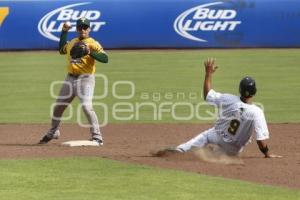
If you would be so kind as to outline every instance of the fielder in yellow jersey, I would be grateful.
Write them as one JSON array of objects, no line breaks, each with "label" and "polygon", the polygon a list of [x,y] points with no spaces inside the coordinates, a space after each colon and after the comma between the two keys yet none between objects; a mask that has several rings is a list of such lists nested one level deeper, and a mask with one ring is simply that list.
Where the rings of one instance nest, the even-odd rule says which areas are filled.
[{"label": "fielder in yellow jersey", "polygon": [[74,45],[75,44],[79,42],[83,42],[89,47],[90,51],[104,53],[102,46],[96,41],[92,38],[88,38],[81,40],[78,38],[74,38],[74,39],[64,46],[63,52],[67,53],[67,58],[68,72],[74,74],[78,75],[81,74],[86,74],[86,73],[90,74],[94,74],[96,69],[95,60],[92,56],[88,55],[85,56],[78,59],[72,59],[71,55],[70,54],[71,49]]},{"label": "fielder in yellow jersey", "polygon": [[91,32],[89,19],[81,18],[76,22],[76,29],[79,37],[73,39],[69,42],[67,42],[67,35],[68,31],[71,27],[67,22],[65,23],[60,37],[59,48],[60,54],[67,54],[67,69],[68,73],[63,84],[55,104],[52,118],[51,127],[39,142],[39,144],[45,144],[53,139],[57,139],[60,135],[59,127],[61,120],[64,111],[76,96],[80,99],[81,105],[90,125],[91,141],[99,146],[103,144],[103,140],[96,113],[93,109],[92,102],[95,84],[95,79],[94,74],[96,70],[95,61],[96,60],[103,63],[108,63],[108,57],[99,43],[88,35]]}]

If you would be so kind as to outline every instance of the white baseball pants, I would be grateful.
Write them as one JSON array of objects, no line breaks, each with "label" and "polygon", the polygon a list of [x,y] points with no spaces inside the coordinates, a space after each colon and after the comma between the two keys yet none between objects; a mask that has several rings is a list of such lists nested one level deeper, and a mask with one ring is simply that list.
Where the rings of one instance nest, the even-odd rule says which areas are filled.
[{"label": "white baseball pants", "polygon": [[241,152],[243,148],[237,147],[233,144],[232,143],[226,142],[223,140],[221,135],[217,134],[215,128],[212,128],[202,132],[195,137],[185,143],[182,144],[176,147],[176,149],[182,152],[186,152],[192,149],[196,148],[200,148],[204,147],[209,144],[213,144],[217,145],[226,153],[230,155],[236,155]]},{"label": "white baseball pants", "polygon": [[63,113],[67,107],[73,100],[76,95],[80,99],[81,105],[89,123],[90,127],[90,132],[93,138],[97,138],[102,140],[102,136],[100,130],[97,116],[93,108],[92,104],[92,100],[94,92],[95,83],[95,79],[94,75],[86,74],[82,75],[78,77],[68,74],[66,77],[61,89],[55,105],[53,111],[52,121],[50,131],[49,129],[48,134],[54,134],[56,130],[58,130],[61,120]]}]

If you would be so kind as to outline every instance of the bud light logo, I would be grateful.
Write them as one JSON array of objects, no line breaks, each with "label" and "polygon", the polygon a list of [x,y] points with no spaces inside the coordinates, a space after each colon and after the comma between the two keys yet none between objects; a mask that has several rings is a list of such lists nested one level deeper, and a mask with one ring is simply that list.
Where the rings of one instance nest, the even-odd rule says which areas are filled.
[{"label": "bud light logo", "polygon": [[214,9],[210,7],[223,4],[223,2],[216,2],[214,3],[210,3],[191,8],[187,10],[178,16],[174,22],[173,26],[176,32],[183,37],[195,41],[202,42],[206,42],[208,41],[197,36],[205,32],[228,31],[234,31],[241,23],[241,21],[236,20],[237,13],[236,10],[230,9]]},{"label": "bud light logo", "polygon": [[85,10],[81,9],[81,10],[74,8],[76,7],[86,5],[91,3],[89,2],[85,2],[83,3],[78,3],[65,6],[56,9],[48,13],[39,21],[38,25],[38,29],[40,33],[40,34],[49,39],[55,41],[59,41],[59,36],[58,36],[62,29],[64,22],[69,21],[71,22],[72,28],[68,31],[71,32],[76,32],[76,21],[80,18],[84,17],[90,20],[90,25],[91,31],[95,32],[99,31],[106,22],[102,21],[99,20],[101,16],[101,12],[98,10]]}]

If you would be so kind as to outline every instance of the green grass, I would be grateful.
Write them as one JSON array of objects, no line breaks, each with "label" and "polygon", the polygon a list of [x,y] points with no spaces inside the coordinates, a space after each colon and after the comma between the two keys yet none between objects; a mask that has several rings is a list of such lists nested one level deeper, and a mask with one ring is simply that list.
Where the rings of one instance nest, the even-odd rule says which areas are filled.
[{"label": "green grass", "polygon": [[[104,74],[108,77],[108,97],[93,102],[108,105],[109,114],[108,118],[109,122],[118,123],[123,121],[114,119],[111,113],[113,106],[120,102],[130,104],[123,108],[128,109],[131,104],[134,110],[118,113],[119,117],[129,117],[133,119],[122,122],[139,123],[152,122],[162,123],[169,122],[173,123],[184,122],[203,123],[211,121],[211,117],[207,120],[200,120],[193,116],[190,120],[182,121],[174,120],[168,111],[163,111],[161,120],[153,120],[153,112],[149,106],[143,107],[140,111],[140,117],[136,119],[137,113],[136,104],[147,102],[158,107],[166,103],[170,103],[161,108],[169,109],[177,102],[190,103],[194,106],[203,101],[201,96],[204,71],[202,63],[206,57],[217,57],[219,68],[212,83],[217,91],[237,94],[237,86],[241,78],[246,75],[250,75],[256,78],[258,87],[258,93],[255,100],[263,104],[268,122],[300,122],[299,114],[300,110],[300,83],[298,79],[300,72],[300,49],[267,49],[229,50],[218,50],[126,51],[108,51],[110,59],[109,65],[98,64],[97,72]],[[88,199],[131,199],[167,199],[254,199],[258,200],[299,199],[299,191],[253,184],[239,181],[208,177],[195,174],[126,164],[97,158],[70,158],[64,159],[30,160],[0,160],[0,199],[61,199],[65,200]],[[50,106],[55,100],[50,97],[49,88],[51,82],[64,79],[65,73],[65,58],[54,52],[0,52],[0,84],[1,88],[0,97],[0,123],[42,123],[49,122]],[[112,86],[120,81],[131,81],[135,86],[134,96],[128,101],[116,99],[112,93]],[[116,92],[120,95],[131,94],[128,85],[119,85]],[[175,115],[182,116],[188,116],[187,107],[177,106]],[[98,79],[95,94],[103,94],[102,81]],[[103,121],[103,109],[99,106],[94,106],[98,115]],[[207,106],[200,106],[199,115],[206,117]],[[75,101],[71,106],[76,110],[79,101]],[[75,122],[77,116],[75,115],[68,122]],[[193,94],[193,98],[189,98],[188,94]]]},{"label": "green grass", "polygon": [[47,200],[93,200],[97,199],[122,200],[152,200],[199,199],[220,200],[218,199],[244,200],[251,199],[262,200],[299,199],[300,192],[295,190],[260,185],[239,181],[211,177],[190,173],[128,164],[97,158],[69,158],[65,159],[31,160],[0,160],[0,196],[6,200],[40,199]]},{"label": "green grass", "polygon": [[[208,57],[216,57],[219,67],[213,81],[214,88],[219,91],[238,94],[237,88],[239,81],[243,76],[248,75],[255,77],[258,88],[258,94],[254,101],[261,102],[264,106],[268,122],[300,122],[299,114],[300,110],[300,85],[299,78],[300,70],[298,66],[300,62],[300,49],[258,49],[236,50],[223,49],[225,50],[195,50],[145,51],[140,50],[130,51],[108,51],[110,62],[106,65],[98,63],[97,72],[107,76],[109,88],[107,98],[94,100],[95,103],[102,103],[106,105],[109,113],[107,118],[109,122],[131,122],[136,123],[153,122],[162,123],[169,122],[173,123],[184,122],[189,122],[203,123],[212,121],[211,117],[207,120],[197,118],[196,114],[190,113],[188,105],[173,107],[177,116],[182,117],[192,115],[190,119],[176,121],[168,111],[162,113],[161,119],[153,119],[153,109],[149,105],[137,110],[136,103],[148,102],[156,107],[171,110],[175,102],[183,102],[196,106],[199,102],[203,102],[201,94],[204,73],[203,60]],[[0,123],[33,123],[42,123],[49,122],[50,106],[54,101],[50,96],[50,85],[52,81],[63,80],[66,72],[65,67],[65,57],[55,52],[0,52],[0,84],[1,88],[0,99]],[[134,97],[127,100],[121,100],[114,97],[112,91],[112,86],[123,80],[131,81],[135,86]],[[120,102],[130,103],[121,108],[128,109],[121,113],[116,114],[120,117],[128,117],[129,120],[121,121],[112,116],[111,112],[113,107]],[[129,85],[119,84],[116,88],[117,95],[129,95],[131,91]],[[103,79],[98,79],[95,93],[99,95],[103,93]],[[103,106],[95,106],[96,111],[102,121],[106,119],[104,113]],[[207,106],[200,106],[199,115],[206,117],[210,116],[206,114]],[[76,112],[78,100],[71,104]],[[78,116],[74,115],[68,122],[75,122]],[[195,98],[188,98],[191,93]],[[162,106],[164,102],[171,103]]]}]

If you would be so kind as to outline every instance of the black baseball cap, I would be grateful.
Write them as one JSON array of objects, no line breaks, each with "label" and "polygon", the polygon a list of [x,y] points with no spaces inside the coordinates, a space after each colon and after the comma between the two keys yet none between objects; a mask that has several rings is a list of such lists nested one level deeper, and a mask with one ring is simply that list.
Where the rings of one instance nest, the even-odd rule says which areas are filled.
[{"label": "black baseball cap", "polygon": [[83,26],[84,25],[90,27],[90,21],[86,18],[81,18],[79,19],[78,19],[76,23],[76,27]]}]

